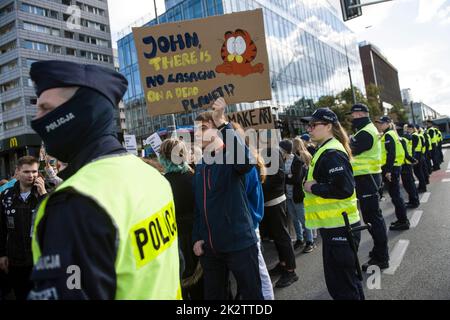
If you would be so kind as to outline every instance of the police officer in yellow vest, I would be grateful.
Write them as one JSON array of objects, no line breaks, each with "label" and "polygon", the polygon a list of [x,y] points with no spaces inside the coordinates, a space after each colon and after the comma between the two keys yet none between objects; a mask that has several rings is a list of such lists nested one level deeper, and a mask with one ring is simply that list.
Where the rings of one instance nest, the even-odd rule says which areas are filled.
[{"label": "police officer in yellow vest", "polygon": [[[357,277],[354,255],[348,242],[344,220],[342,216],[343,211],[348,214],[350,224],[354,226],[360,225],[360,221],[352,167],[350,162],[351,151],[347,134],[340,124],[335,113],[327,108],[316,109],[311,117],[302,118],[303,122],[308,122],[308,132],[314,142],[318,144],[317,150],[309,167],[306,181],[304,185],[305,197],[304,201],[306,221],[306,227],[310,229],[320,229],[323,245],[323,261],[326,284],[329,292],[333,299],[364,300],[364,295],[361,283]],[[360,234],[356,234],[359,246]]]},{"label": "police officer in yellow vest", "polygon": [[419,182],[418,191],[419,193],[423,193],[427,191],[426,187],[427,183],[427,179],[424,170],[423,171],[424,166],[424,162],[423,155],[424,151],[423,140],[424,140],[421,135],[417,130],[415,125],[411,124],[407,124],[407,133],[411,136],[411,140],[412,146],[411,144],[412,156],[419,162],[413,166],[414,173],[417,178]]},{"label": "police officer in yellow vest", "polygon": [[438,148],[439,140],[439,136],[438,129],[433,126],[433,122],[432,121],[428,121],[426,122],[427,126],[427,132],[430,138],[430,143],[432,147],[431,154],[431,158],[433,165],[433,171],[437,171],[440,170],[440,164],[441,164],[439,151]]},{"label": "police officer in yellow vest", "polygon": [[397,220],[390,225],[390,230],[405,230],[409,229],[409,220],[408,220],[406,207],[400,191],[400,178],[402,165],[404,164],[405,158],[405,154],[394,124],[390,118],[385,115],[378,120],[376,122],[378,130],[383,135],[381,140],[382,146],[382,173],[385,184],[387,184],[389,193],[395,208],[395,213]]},{"label": "police officer in yellow vest", "polygon": [[407,193],[409,198],[409,202],[405,204],[407,208],[412,209],[418,208],[420,204],[419,198],[419,194],[415,182],[413,172],[413,166],[416,166],[418,164],[418,160],[413,156],[413,147],[412,135],[409,134],[407,130],[407,125],[405,125],[403,129],[403,136],[399,138],[405,153],[405,160],[403,166],[402,164],[401,178],[403,186]]},{"label": "police officer in yellow vest", "polygon": [[424,176],[427,185],[430,184],[429,178],[430,176],[428,161],[428,156],[427,152],[428,148],[427,145],[427,141],[423,128],[418,125],[415,126],[416,130],[421,140],[422,148],[421,156],[422,164],[422,172]]},{"label": "police officer in yellow vest", "polygon": [[179,270],[179,261],[174,207],[170,185],[158,172],[133,155],[127,153],[116,138],[113,111],[127,89],[127,80],[117,72],[103,67],[58,61],[43,61],[32,64],[30,75],[35,84],[38,110],[36,118],[32,122],[32,127],[43,139],[48,153],[68,165],[61,175],[64,181],[40,206],[35,219],[32,242],[34,264],[31,280],[35,283],[29,299],[180,299]]},{"label": "police officer in yellow vest", "polygon": [[374,242],[374,246],[369,255],[371,259],[361,267],[365,272],[370,265],[376,265],[382,269],[389,267],[389,258],[387,234],[386,226],[379,203],[379,189],[382,183],[381,174],[381,144],[377,128],[371,121],[369,117],[369,110],[367,106],[363,104],[355,104],[351,109],[350,113],[353,119],[352,126],[355,133],[351,140],[351,147],[353,155],[353,159],[352,163],[356,185],[356,191],[362,216],[365,223],[370,223],[372,227],[370,232]]}]

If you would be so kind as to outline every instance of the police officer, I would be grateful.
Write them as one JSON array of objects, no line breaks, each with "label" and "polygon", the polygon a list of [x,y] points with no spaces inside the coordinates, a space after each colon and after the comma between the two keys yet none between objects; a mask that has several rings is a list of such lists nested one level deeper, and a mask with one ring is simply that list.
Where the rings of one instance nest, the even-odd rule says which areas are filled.
[{"label": "police officer", "polygon": [[407,208],[413,209],[418,208],[420,204],[418,192],[415,182],[413,172],[413,164],[415,167],[418,163],[417,159],[412,156],[413,152],[413,146],[412,137],[406,130],[407,126],[405,126],[404,135],[400,139],[403,149],[405,153],[405,161],[402,166],[401,177],[403,186],[407,193],[409,197],[409,202],[405,204]]},{"label": "police officer", "polygon": [[427,166],[429,177],[433,172],[433,167],[432,163],[433,157],[434,152],[433,149],[432,139],[430,135],[430,131],[423,128],[423,132],[425,140],[426,148],[426,152]]},{"label": "police officer", "polygon": [[421,135],[417,131],[416,127],[412,124],[408,124],[406,129],[408,134],[411,138],[411,145],[412,157],[418,161],[413,167],[413,171],[419,182],[419,185],[417,189],[419,193],[427,192],[426,187],[427,183],[426,182],[426,178],[423,171],[423,159],[422,152],[423,148]]},{"label": "police officer", "polygon": [[35,286],[29,297],[31,299],[180,299],[179,262],[174,207],[170,185],[158,172],[133,155],[127,154],[115,135],[114,110],[127,88],[127,80],[117,72],[103,67],[59,61],[43,61],[32,64],[30,74],[36,88],[38,113],[31,125],[44,141],[48,154],[70,165],[59,175],[64,181],[40,206],[35,219],[32,243],[33,258],[35,263],[31,279]]},{"label": "police officer", "polygon": [[360,208],[364,222],[372,224],[371,233],[374,243],[374,247],[370,253],[371,259],[361,267],[365,272],[370,265],[376,265],[383,269],[389,267],[389,260],[388,245],[386,225],[379,204],[379,191],[381,184],[381,143],[379,138],[377,129],[370,119],[368,107],[363,104],[355,104],[351,109],[350,113],[353,119],[352,124],[353,129],[356,133],[351,140],[351,147],[354,158],[352,162],[356,185],[356,191],[359,202]]},{"label": "police officer", "polygon": [[427,132],[429,135],[430,142],[431,148],[431,159],[433,164],[432,171],[436,171],[440,170],[440,157],[438,147],[439,140],[438,129],[436,129],[431,121],[427,121]]},{"label": "police officer", "polygon": [[[323,240],[323,261],[326,284],[329,292],[333,299],[364,300],[364,295],[361,283],[357,277],[354,255],[347,239],[345,224],[342,213],[347,212],[350,224],[354,226],[360,225],[360,221],[352,167],[350,162],[351,151],[347,134],[340,124],[335,113],[327,108],[320,108],[315,111],[311,117],[302,118],[303,122],[309,122],[307,127],[312,140],[318,144],[317,150],[309,167],[306,181],[304,185],[305,197],[304,201],[306,217],[306,227],[312,229],[319,229]],[[359,246],[360,232],[356,237]]]},{"label": "police officer", "polygon": [[[418,135],[420,139],[420,143],[422,144],[421,156],[421,160],[422,164],[420,169],[421,169],[423,176],[425,180],[427,186],[430,182],[429,179],[430,174],[429,173],[428,165],[427,152],[427,143],[423,129],[418,125],[415,126]],[[425,190],[424,192],[426,192],[426,188],[425,189],[421,188],[419,188],[419,192],[421,192],[421,190]]]},{"label": "police officer", "polygon": [[395,213],[397,220],[390,225],[390,230],[405,230],[409,229],[409,222],[405,204],[400,192],[400,180],[401,168],[405,160],[405,153],[391,118],[384,116],[376,121],[378,130],[383,135],[381,140],[382,146],[382,173],[385,183],[388,187],[388,191],[395,208]]}]

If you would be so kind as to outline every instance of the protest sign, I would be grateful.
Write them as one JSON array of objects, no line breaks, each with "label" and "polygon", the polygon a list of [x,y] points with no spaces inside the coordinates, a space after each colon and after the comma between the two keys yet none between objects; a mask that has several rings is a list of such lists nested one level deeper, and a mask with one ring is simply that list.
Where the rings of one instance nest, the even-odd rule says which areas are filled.
[{"label": "protest sign", "polygon": [[228,104],[271,99],[271,91],[268,59],[265,36],[262,9],[249,11],[148,27],[133,28],[133,32],[138,56],[142,84],[149,112],[152,116],[165,114],[186,112],[209,107],[218,97],[224,97]]},{"label": "protest sign", "polygon": [[266,107],[227,114],[228,121],[232,121],[238,123],[245,130],[252,128],[252,129],[256,130],[271,129],[275,129],[275,120],[271,112],[271,107]]},{"label": "protest sign", "polygon": [[136,136],[134,135],[124,135],[124,137],[125,147],[128,152],[133,154],[137,156],[138,155],[137,148]]}]

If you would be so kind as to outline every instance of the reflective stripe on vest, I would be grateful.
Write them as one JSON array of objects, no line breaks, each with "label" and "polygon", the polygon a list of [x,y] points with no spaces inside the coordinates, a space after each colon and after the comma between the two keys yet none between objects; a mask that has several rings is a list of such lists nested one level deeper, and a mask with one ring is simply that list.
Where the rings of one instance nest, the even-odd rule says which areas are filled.
[{"label": "reflective stripe on vest", "polygon": [[[359,212],[357,206],[357,199],[355,190],[352,196],[346,199],[326,199],[305,191],[305,197],[304,201],[306,222],[306,227],[310,229],[325,228],[334,228],[341,227],[345,225],[342,213],[347,212],[350,224],[360,221]],[[326,150],[332,149],[341,151],[348,154],[343,146],[337,139],[333,138],[319,149],[315,154],[311,162],[308,172],[307,181],[309,182],[314,180],[313,176],[315,165]]]},{"label": "reflective stripe on vest", "polygon": [[387,152],[385,147],[386,135],[387,135],[391,136],[394,141],[395,145],[395,151],[396,155],[394,165],[398,167],[403,165],[405,161],[405,153],[402,145],[399,138],[398,134],[393,130],[388,130],[383,136],[381,140],[382,146],[382,166],[386,165],[387,157]]},{"label": "reflective stripe on vest", "polygon": [[[412,151],[412,139],[409,139],[405,137],[400,137],[401,140],[405,141],[406,146],[408,154],[411,156],[413,156]],[[406,153],[405,156],[405,164],[409,164],[408,165],[412,164],[406,157]]]},{"label": "reflective stripe on vest", "polygon": [[372,136],[374,142],[371,149],[364,152],[354,157],[352,161],[352,165],[354,173],[354,176],[358,176],[370,174],[376,174],[382,172],[381,167],[381,144],[379,136],[378,131],[373,123],[369,123],[363,128],[354,135],[357,136],[360,132],[364,131],[368,133]]},{"label": "reflective stripe on vest", "polygon": [[[179,259],[177,233],[174,204],[170,184],[154,169],[135,156],[127,154],[100,159],[84,166],[74,175],[60,185],[50,196],[70,188],[76,192],[93,200],[108,214],[117,230],[118,246],[115,264],[116,280],[116,299],[148,300],[153,299],[181,299],[181,295],[179,275]],[[33,230],[32,247],[34,263],[37,263],[42,254],[36,237],[38,226],[45,214],[48,197],[42,203],[38,210]]]},{"label": "reflective stripe on vest", "polygon": [[418,142],[414,151],[414,152],[418,153],[422,153],[423,148],[422,147],[422,140],[420,134],[419,134],[416,132],[415,131],[412,135],[412,136],[416,136],[418,138]]}]

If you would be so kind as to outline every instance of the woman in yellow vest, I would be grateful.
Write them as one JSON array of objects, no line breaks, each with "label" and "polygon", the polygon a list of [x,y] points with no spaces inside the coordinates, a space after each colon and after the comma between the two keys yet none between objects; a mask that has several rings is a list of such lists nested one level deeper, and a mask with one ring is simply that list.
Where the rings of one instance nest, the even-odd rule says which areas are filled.
[{"label": "woman in yellow vest", "polygon": [[[355,189],[355,184],[351,162],[351,151],[347,134],[340,124],[335,113],[327,108],[322,108],[315,111],[311,117],[303,118],[303,122],[308,122],[308,131],[313,141],[318,144],[317,151],[314,156],[309,167],[306,181],[304,185],[305,197],[304,201],[306,217],[306,227],[310,229],[319,229],[323,242],[323,261],[326,284],[329,292],[333,299],[340,300],[364,300],[364,295],[361,283],[357,277],[354,255],[348,242],[344,219],[341,213],[346,212],[352,225],[356,226],[360,224],[360,220]],[[357,243],[361,235],[357,234]]]}]

